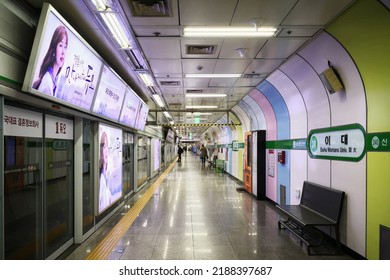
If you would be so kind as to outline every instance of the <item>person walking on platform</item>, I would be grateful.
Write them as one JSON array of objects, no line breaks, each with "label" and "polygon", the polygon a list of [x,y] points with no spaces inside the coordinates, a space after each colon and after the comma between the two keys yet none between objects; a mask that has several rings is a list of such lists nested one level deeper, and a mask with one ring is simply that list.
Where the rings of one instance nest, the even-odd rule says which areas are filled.
[{"label": "person walking on platform", "polygon": [[202,144],[202,146],[200,150],[201,154],[201,158],[202,164],[205,164],[206,160],[208,156],[206,147]]},{"label": "person walking on platform", "polygon": [[178,146],[178,158],[177,162],[181,162],[181,157],[183,152],[183,148],[179,145]]}]

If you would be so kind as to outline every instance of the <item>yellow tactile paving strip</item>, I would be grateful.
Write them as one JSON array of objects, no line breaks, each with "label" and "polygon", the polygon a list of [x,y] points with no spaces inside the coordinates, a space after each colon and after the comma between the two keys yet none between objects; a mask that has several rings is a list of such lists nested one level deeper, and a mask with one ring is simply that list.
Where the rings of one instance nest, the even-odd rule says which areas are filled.
[{"label": "yellow tactile paving strip", "polygon": [[174,166],[175,166],[176,162],[174,161],[165,171],[149,188],[135,204],[126,214],[115,226],[112,230],[94,249],[86,258],[86,260],[106,260],[112,252],[118,242],[124,235],[147,203],[154,193],[159,187],[165,178],[169,173]]}]

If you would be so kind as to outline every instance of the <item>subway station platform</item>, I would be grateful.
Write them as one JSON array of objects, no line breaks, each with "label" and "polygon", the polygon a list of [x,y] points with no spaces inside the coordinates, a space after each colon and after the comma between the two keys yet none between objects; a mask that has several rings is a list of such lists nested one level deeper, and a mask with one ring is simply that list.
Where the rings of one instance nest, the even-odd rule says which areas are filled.
[{"label": "subway station platform", "polygon": [[[278,220],[282,218],[272,202],[256,199],[245,191],[240,191],[241,184],[225,173],[219,173],[207,163],[203,165],[197,155],[191,152],[185,152],[182,157],[182,162],[174,162],[163,171],[139,192],[135,195],[100,228],[82,244],[73,247],[59,257],[63,260],[105,259],[114,260],[206,260],[210,259],[221,260],[247,259],[288,260],[353,260],[353,256],[344,251],[337,255],[308,255],[306,248],[297,238],[287,231],[278,229]],[[332,250],[331,240],[318,250]]]}]

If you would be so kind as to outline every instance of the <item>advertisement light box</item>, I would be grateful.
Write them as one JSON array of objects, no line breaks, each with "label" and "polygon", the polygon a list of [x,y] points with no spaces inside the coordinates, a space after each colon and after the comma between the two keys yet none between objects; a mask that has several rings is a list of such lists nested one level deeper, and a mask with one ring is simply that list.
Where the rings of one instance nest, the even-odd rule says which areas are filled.
[{"label": "advertisement light box", "polygon": [[125,98],[123,105],[122,110],[120,117],[119,122],[130,127],[135,128],[135,126],[136,118],[139,112],[139,109],[141,101],[139,97],[129,88],[127,88]]},{"label": "advertisement light box", "polygon": [[98,194],[98,213],[102,212],[109,207],[122,196],[122,145],[123,137],[122,130],[99,123],[99,168],[98,172],[99,176],[99,183],[97,192]]},{"label": "advertisement light box", "polygon": [[102,72],[101,77],[94,102],[93,107],[93,112],[113,120],[118,121],[122,106],[126,90],[126,84],[112,71],[106,66],[104,66]]},{"label": "advertisement light box", "polygon": [[146,123],[149,110],[149,108],[145,103],[141,101],[138,115],[136,119],[135,128],[139,130],[144,130],[145,128]]},{"label": "advertisement light box", "polygon": [[90,110],[94,97],[101,68],[103,63],[100,58],[81,37],[49,4],[45,3],[43,7],[34,42],[23,86],[24,91],[39,95],[54,101],[63,101],[76,107],[81,109]]}]

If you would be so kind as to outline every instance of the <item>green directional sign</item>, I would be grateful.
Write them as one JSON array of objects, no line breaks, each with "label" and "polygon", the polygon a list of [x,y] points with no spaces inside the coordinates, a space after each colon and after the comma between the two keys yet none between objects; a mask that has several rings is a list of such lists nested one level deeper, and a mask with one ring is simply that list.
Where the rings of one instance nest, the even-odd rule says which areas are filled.
[{"label": "green directional sign", "polygon": [[239,149],[239,145],[238,141],[233,141],[232,143],[232,147],[233,151],[238,151]]},{"label": "green directional sign", "polygon": [[390,152],[390,132],[386,132],[384,133],[370,133],[366,135],[367,149],[367,151],[389,152]]}]

